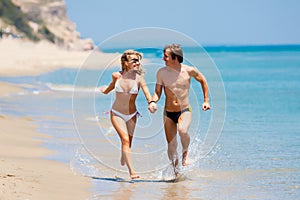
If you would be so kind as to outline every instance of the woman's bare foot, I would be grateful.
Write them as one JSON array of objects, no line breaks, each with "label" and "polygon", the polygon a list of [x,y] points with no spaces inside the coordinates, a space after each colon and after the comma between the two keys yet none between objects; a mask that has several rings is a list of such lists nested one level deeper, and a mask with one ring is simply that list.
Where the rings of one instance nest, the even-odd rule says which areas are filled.
[{"label": "woman's bare foot", "polygon": [[140,176],[135,174],[131,175],[130,176],[131,179],[136,179],[140,178]]},{"label": "woman's bare foot", "polygon": [[183,150],[182,159],[182,166],[186,166],[190,164],[188,156],[188,152],[186,149],[184,152]]}]

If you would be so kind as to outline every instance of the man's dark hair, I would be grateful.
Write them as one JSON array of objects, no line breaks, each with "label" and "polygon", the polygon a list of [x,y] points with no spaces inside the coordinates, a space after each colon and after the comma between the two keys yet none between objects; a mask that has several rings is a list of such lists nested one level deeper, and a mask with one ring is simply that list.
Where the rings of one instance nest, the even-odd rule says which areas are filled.
[{"label": "man's dark hair", "polygon": [[168,44],[170,45],[166,45],[164,48],[164,52],[168,49],[170,50],[171,58],[174,60],[177,56],[177,58],[180,64],[181,63],[183,62],[183,52],[181,46],[178,44]]}]

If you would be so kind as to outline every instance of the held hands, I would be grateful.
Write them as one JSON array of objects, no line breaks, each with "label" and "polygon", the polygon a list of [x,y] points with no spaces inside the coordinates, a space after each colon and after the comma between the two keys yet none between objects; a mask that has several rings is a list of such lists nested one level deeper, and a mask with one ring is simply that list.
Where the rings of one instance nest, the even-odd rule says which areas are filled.
[{"label": "held hands", "polygon": [[205,111],[209,110],[210,109],[210,105],[209,102],[204,102],[202,105],[202,110]]},{"label": "held hands", "polygon": [[152,113],[153,113],[157,110],[157,106],[155,102],[150,102],[148,106],[148,110]]}]

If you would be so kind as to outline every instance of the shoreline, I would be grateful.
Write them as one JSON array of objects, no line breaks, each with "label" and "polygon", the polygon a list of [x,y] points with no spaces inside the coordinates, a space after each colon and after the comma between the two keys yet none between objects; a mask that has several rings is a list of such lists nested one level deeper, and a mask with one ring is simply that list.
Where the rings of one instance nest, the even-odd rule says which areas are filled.
[{"label": "shoreline", "polygon": [[[79,174],[75,174],[68,164],[57,161],[46,159],[46,156],[53,154],[53,151],[41,146],[43,139],[47,139],[51,135],[42,134],[37,132],[37,126],[30,117],[24,116],[15,116],[4,114],[0,112],[0,125],[1,129],[0,140],[0,186],[0,199],[7,200],[13,199],[48,200],[58,199],[62,200],[67,199],[77,200],[87,199],[92,196],[92,183],[90,179]],[[63,68],[80,69],[78,68],[93,69],[101,69],[110,66],[114,67],[119,65],[119,53],[103,53],[97,50],[91,51],[70,51],[61,49],[54,45],[44,41],[37,43],[15,39],[0,39],[0,57],[1,61],[0,72],[0,77],[8,77],[35,76],[55,70]],[[11,96],[24,91],[21,86],[4,81],[0,81],[0,98],[10,98]]]},{"label": "shoreline", "polygon": [[[0,124],[1,130],[0,139],[1,143],[0,148],[0,183],[1,187],[0,192],[0,199],[6,200],[13,199],[25,199],[38,200],[42,199],[46,200],[59,199],[76,199],[80,200],[89,198],[92,194],[91,190],[92,184],[89,178],[74,174],[74,173],[67,164],[56,161],[48,160],[44,157],[53,153],[51,150],[41,147],[42,139],[51,137],[45,134],[38,133],[32,119],[26,116],[18,117],[0,114]],[[22,91],[22,89],[12,84],[0,82],[0,98]]]}]

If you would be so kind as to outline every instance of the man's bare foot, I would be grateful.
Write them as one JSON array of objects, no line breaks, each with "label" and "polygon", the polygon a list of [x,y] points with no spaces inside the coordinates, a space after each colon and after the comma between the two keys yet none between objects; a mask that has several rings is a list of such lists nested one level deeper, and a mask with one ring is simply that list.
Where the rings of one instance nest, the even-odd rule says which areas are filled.
[{"label": "man's bare foot", "polygon": [[131,180],[132,179],[136,179],[140,178],[140,176],[135,174],[134,175],[130,175]]},{"label": "man's bare foot", "polygon": [[186,166],[190,164],[188,156],[188,152],[186,149],[184,152],[183,150],[182,159],[182,166]]}]

